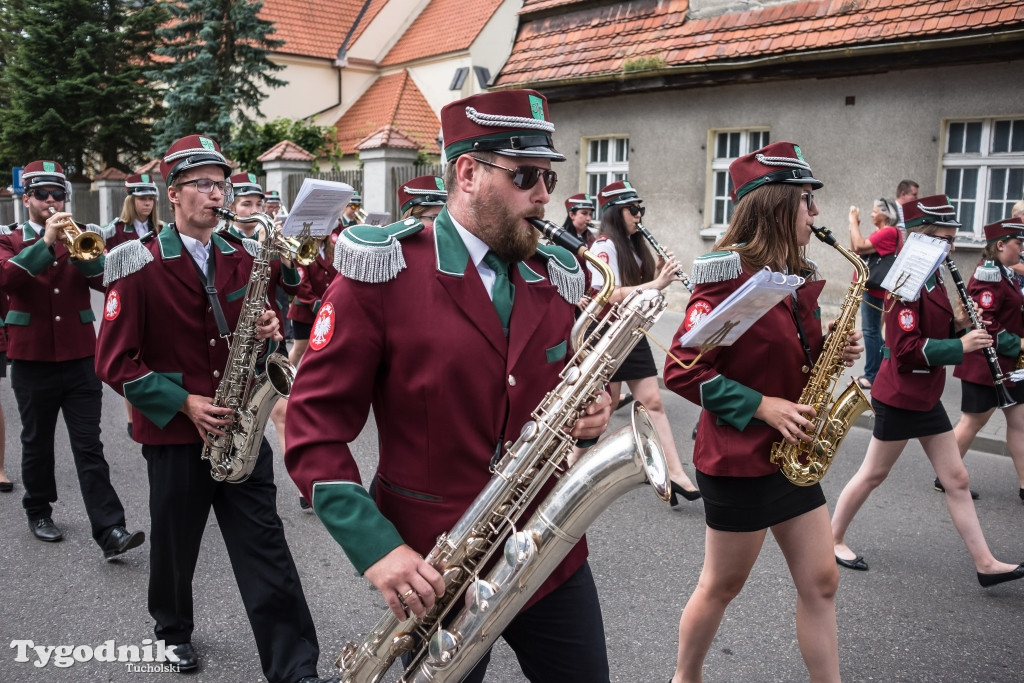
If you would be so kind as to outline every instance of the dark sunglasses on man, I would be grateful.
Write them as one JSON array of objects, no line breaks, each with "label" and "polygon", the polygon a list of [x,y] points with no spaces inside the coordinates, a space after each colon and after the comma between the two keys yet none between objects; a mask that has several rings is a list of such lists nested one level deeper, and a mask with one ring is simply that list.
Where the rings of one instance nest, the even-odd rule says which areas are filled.
[{"label": "dark sunglasses on man", "polygon": [[519,165],[513,169],[502,166],[477,157],[470,156],[472,159],[483,164],[506,171],[512,175],[512,184],[520,190],[531,190],[543,176],[546,191],[551,194],[557,184],[557,173],[552,170],[530,165]]},{"label": "dark sunglasses on man", "polygon": [[58,202],[63,202],[66,198],[66,191],[62,189],[37,188],[32,190],[32,194],[37,200],[44,201],[51,197]]},{"label": "dark sunglasses on man", "polygon": [[646,207],[639,205],[635,204],[631,204],[626,207],[631,215],[635,217],[639,215],[641,217],[645,216]]}]

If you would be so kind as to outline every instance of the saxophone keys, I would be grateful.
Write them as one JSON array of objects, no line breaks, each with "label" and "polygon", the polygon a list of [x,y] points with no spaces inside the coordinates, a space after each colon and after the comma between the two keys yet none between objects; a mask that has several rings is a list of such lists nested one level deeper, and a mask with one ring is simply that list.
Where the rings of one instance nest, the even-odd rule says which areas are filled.
[{"label": "saxophone keys", "polygon": [[450,663],[459,649],[460,644],[460,640],[456,634],[444,629],[438,629],[431,638],[428,645],[428,653],[432,664],[438,667],[442,667]]}]

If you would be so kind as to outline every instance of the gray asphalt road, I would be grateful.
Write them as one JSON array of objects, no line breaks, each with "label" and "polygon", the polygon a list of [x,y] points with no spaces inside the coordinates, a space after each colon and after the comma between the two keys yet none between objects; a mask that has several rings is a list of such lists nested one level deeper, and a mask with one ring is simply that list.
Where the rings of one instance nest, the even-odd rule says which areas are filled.
[{"label": "gray asphalt road", "polygon": [[[838,605],[842,671],[845,681],[953,681],[1010,682],[1024,679],[1024,651],[1021,647],[1024,581],[985,590],[978,587],[971,562],[951,523],[941,494],[932,491],[933,472],[918,445],[909,446],[887,483],[869,500],[850,533],[850,544],[872,564],[869,573],[842,571]],[[57,432],[59,500],[53,516],[67,536],[61,544],[43,544],[30,537],[21,507],[19,427],[16,404],[5,379],[0,395],[7,418],[7,470],[19,484],[14,494],[0,494],[0,637],[0,683],[180,680],[176,674],[130,672],[124,664],[91,661],[61,668],[17,661],[17,640],[31,640],[37,645],[140,644],[153,633],[146,607],[148,544],[106,564],[91,539],[62,425]],[[672,512],[648,490],[636,490],[615,503],[590,530],[591,561],[601,594],[614,682],[667,681],[674,664],[679,613],[694,586],[702,564],[704,525],[699,501]],[[706,681],[806,681],[795,637],[795,593],[778,549],[770,537],[744,591],[730,607],[707,660]],[[353,568],[313,515],[299,511],[296,492],[280,463],[277,469],[280,511],[319,633],[322,672],[327,672],[342,643],[366,632],[383,611],[383,603]],[[194,639],[203,661],[196,682],[243,682],[263,680],[251,635],[215,518],[210,518],[195,580],[197,626]],[[990,544],[1000,559],[1024,561],[1024,515],[1010,461],[1003,456],[973,453],[968,456],[973,488],[982,493],[977,508]],[[132,528],[149,529],[145,468],[137,446],[125,435],[122,399],[108,390],[105,396],[103,430],[108,458]],[[855,427],[823,484],[831,505],[859,463],[870,434]],[[664,394],[681,453],[691,474],[689,436],[697,409],[674,395]],[[487,680],[500,683],[524,680],[507,650],[499,645]],[[377,438],[370,424],[355,446],[365,473],[372,471],[372,448]]]}]

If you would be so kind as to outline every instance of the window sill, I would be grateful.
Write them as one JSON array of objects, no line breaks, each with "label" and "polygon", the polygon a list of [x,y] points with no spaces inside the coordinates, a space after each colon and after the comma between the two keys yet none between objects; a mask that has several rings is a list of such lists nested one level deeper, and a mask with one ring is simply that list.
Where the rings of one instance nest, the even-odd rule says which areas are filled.
[{"label": "window sill", "polygon": [[721,227],[714,227],[702,229],[699,234],[702,239],[717,241],[720,237],[724,235],[726,228],[725,226]]}]

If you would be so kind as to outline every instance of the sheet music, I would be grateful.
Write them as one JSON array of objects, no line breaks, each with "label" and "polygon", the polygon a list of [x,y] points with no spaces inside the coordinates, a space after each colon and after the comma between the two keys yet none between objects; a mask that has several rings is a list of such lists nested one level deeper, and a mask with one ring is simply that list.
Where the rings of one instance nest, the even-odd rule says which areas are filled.
[{"label": "sheet music", "polygon": [[804,284],[805,278],[772,271],[766,267],[750,278],[705,317],[692,329],[681,337],[680,341],[683,347],[699,347],[708,342],[716,346],[727,346],[732,344],[769,310]]},{"label": "sheet music", "polygon": [[390,223],[390,212],[369,212],[366,217],[364,224],[378,226],[384,226]]},{"label": "sheet music", "polygon": [[299,235],[303,233],[318,237],[329,235],[337,225],[341,215],[354,192],[354,188],[346,183],[309,178],[305,178],[291,210],[285,219],[282,233],[287,236]]},{"label": "sheet music", "polygon": [[914,232],[908,235],[904,246],[897,256],[890,270],[882,284],[883,288],[906,301],[915,301],[920,295],[921,288],[942,263],[952,247],[948,241]]}]

